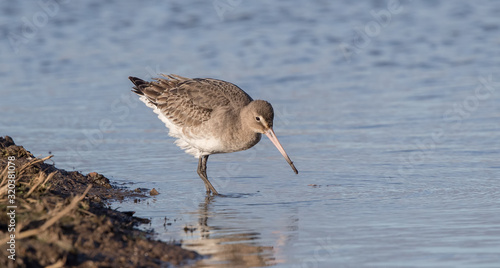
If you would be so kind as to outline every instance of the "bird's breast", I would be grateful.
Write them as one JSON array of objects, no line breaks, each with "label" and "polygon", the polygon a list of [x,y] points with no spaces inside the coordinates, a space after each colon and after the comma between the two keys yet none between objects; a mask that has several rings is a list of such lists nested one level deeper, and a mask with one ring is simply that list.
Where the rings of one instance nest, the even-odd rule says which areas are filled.
[{"label": "bird's breast", "polygon": [[247,150],[257,144],[261,139],[261,134],[259,133],[250,133],[242,139],[238,139],[240,140],[235,144],[238,146],[235,146],[234,150],[237,151]]},{"label": "bird's breast", "polygon": [[261,134],[253,132],[244,133],[228,126],[227,128],[220,128],[216,131],[209,131],[205,130],[184,132],[183,140],[190,144],[193,147],[207,154],[227,153],[240,151],[248,149],[252,147],[259,142],[261,138]]}]

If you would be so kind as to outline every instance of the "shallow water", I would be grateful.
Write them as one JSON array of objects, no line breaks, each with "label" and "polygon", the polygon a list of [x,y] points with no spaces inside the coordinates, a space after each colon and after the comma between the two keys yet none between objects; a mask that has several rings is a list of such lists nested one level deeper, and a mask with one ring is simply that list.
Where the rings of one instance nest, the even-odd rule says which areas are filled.
[{"label": "shallow water", "polygon": [[[500,142],[500,88],[498,67],[500,63],[500,4],[493,1],[399,1],[335,1],[215,1],[150,1],[142,4],[130,1],[64,1],[49,8],[17,1],[0,4],[1,55],[0,70],[0,135],[9,135],[37,155],[53,154],[56,165],[61,168],[104,174],[120,185],[158,189],[160,195],[137,204],[131,201],[113,204],[120,209],[137,211],[137,216],[153,219],[150,226],[165,240],[182,240],[183,246],[211,256],[196,263],[193,267],[243,267],[247,266],[308,267],[496,267],[500,261]],[[249,151],[209,157],[208,176],[224,196],[206,200],[203,183],[196,174],[197,160],[179,150],[168,136],[162,122],[130,92],[129,75],[150,79],[158,73],[174,73],[190,77],[215,77],[236,83],[253,97],[270,101],[276,111],[275,130],[281,142],[299,170],[296,176],[267,137]]]}]

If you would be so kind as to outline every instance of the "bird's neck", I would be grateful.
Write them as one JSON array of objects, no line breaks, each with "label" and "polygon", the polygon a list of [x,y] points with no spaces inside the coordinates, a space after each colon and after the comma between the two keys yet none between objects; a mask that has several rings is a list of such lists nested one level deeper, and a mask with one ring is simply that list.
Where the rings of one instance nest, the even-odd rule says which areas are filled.
[{"label": "bird's neck", "polygon": [[241,109],[239,116],[239,131],[250,133],[251,132],[255,132],[249,124],[247,120],[249,118],[251,118],[251,113],[248,104]]},{"label": "bird's neck", "polygon": [[245,149],[247,149],[253,146],[260,141],[261,137],[261,134],[257,133],[248,123],[249,122],[245,119],[251,118],[250,114],[251,114],[250,110],[248,109],[248,105],[244,107],[243,107],[241,111],[240,112],[238,126],[236,126],[236,132],[238,132],[237,136],[240,141],[240,142],[245,143]]}]

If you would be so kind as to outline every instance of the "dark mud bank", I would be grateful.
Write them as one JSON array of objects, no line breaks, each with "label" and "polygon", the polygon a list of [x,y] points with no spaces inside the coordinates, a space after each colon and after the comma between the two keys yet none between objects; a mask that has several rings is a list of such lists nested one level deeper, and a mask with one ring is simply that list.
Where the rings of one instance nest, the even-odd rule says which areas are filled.
[{"label": "dark mud bank", "polygon": [[[36,158],[21,146],[16,146],[11,137],[0,137],[0,207],[2,212],[0,216],[0,267],[166,267],[170,265],[181,265],[201,257],[197,253],[183,249],[179,246],[155,240],[153,233],[139,230],[135,227],[149,220],[133,217],[133,212],[120,212],[110,209],[105,203],[110,200],[129,198],[147,198],[142,194],[134,191],[113,187],[107,178],[100,174],[94,172],[84,175],[76,171],[68,172],[45,162],[50,156],[43,159]],[[11,209],[10,205],[15,206],[14,222],[8,213]],[[15,188],[10,185],[14,176]],[[12,235],[16,236],[14,240],[10,239]]]}]

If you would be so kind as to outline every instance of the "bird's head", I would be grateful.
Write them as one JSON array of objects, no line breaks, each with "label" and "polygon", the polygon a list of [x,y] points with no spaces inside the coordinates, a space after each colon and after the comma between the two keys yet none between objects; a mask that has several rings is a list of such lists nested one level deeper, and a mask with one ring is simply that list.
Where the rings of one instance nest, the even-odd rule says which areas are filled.
[{"label": "bird's head", "polygon": [[242,114],[242,119],[244,123],[249,128],[253,131],[257,133],[264,134],[270,139],[280,152],[292,168],[295,173],[298,174],[298,172],[293,163],[278,140],[275,134],[273,129],[274,111],[272,106],[269,102],[262,100],[256,100],[251,102],[243,109]]},{"label": "bird's head", "polygon": [[251,128],[254,132],[264,134],[270,129],[272,129],[273,125],[274,116],[274,112],[273,108],[269,102],[261,100],[255,100],[248,104],[246,111],[244,120],[245,120],[249,128]]}]

